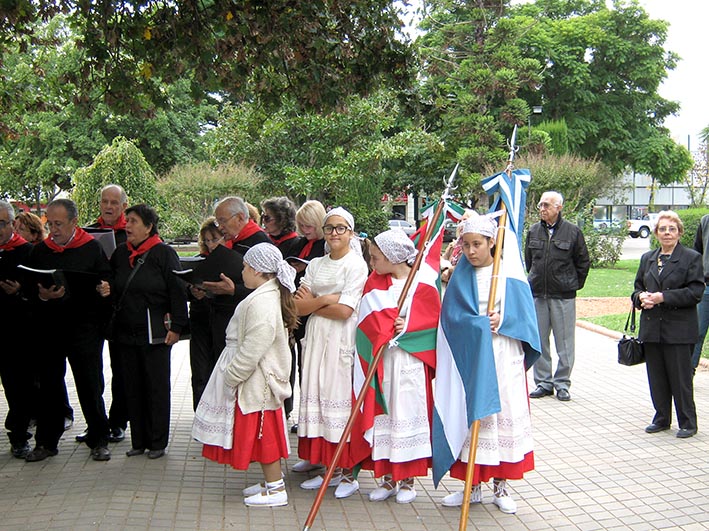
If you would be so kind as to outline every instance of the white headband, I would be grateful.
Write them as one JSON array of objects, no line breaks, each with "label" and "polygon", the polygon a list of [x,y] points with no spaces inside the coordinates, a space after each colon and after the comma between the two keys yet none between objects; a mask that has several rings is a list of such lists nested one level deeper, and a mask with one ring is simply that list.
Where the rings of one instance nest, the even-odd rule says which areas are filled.
[{"label": "white headband", "polygon": [[343,218],[347,223],[350,229],[354,231],[354,219],[351,213],[341,207],[336,207],[327,212],[323,220],[323,224],[325,225],[329,217],[334,216],[339,216]]},{"label": "white headband", "polygon": [[490,238],[495,242],[497,231],[497,223],[493,217],[486,215],[481,215],[475,212],[461,224],[461,235],[468,233],[480,234]]},{"label": "white headband", "polygon": [[260,243],[248,249],[243,258],[244,262],[258,272],[276,274],[278,281],[292,293],[295,291],[295,279],[296,273],[295,269],[284,260],[281,251],[274,245],[270,243]]},{"label": "white headband", "polygon": [[400,229],[390,229],[374,237],[375,243],[387,259],[393,264],[397,264],[405,262],[411,265],[415,259],[418,252],[410,238]]}]

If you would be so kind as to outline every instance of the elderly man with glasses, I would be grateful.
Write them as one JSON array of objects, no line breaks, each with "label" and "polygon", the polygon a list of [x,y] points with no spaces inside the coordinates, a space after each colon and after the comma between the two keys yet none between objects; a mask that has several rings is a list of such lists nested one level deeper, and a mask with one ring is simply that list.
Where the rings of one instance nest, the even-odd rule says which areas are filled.
[{"label": "elderly man with glasses", "polygon": [[[581,229],[562,218],[563,198],[558,192],[548,191],[543,194],[539,203],[540,221],[531,226],[526,239],[525,258],[529,282],[534,298],[542,347],[541,358],[534,364],[534,377],[537,388],[528,395],[533,399],[556,394],[559,401],[570,401],[569,391],[575,355],[576,292],[583,287],[590,268],[589,254]],[[558,360],[557,368],[553,375],[550,351],[550,335],[553,331]]]}]

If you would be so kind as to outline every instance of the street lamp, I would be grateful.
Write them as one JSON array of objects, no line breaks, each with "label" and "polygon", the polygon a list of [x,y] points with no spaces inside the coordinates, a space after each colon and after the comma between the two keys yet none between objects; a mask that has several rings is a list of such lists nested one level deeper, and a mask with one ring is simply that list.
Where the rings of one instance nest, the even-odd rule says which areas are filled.
[{"label": "street lamp", "polygon": [[543,106],[539,105],[534,105],[536,106],[532,106],[532,110],[531,114],[528,115],[528,136],[531,141],[531,116],[532,114],[536,115],[538,114],[542,114],[543,108]]}]

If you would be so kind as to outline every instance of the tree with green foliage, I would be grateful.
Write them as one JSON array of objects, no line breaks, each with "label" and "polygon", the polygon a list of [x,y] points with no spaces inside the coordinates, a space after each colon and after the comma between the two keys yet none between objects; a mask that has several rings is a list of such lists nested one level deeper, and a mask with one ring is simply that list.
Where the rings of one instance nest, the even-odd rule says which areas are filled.
[{"label": "tree with green foliage", "polygon": [[285,93],[307,107],[334,106],[347,94],[365,92],[385,79],[397,84],[406,83],[409,78],[410,55],[401,35],[400,6],[394,0],[314,0],[307,2],[284,0],[260,2],[181,0],[170,2],[160,0],[81,2],[62,0],[51,2],[20,0],[0,5],[0,57],[9,43],[28,36],[36,20],[47,20],[59,13],[66,13],[77,32],[77,42],[85,52],[83,64],[72,78],[80,94],[91,93],[98,83],[102,88],[104,102],[114,108],[145,108],[145,98],[158,107],[170,104],[161,87],[181,79],[189,79],[192,94],[197,98],[213,92],[227,94],[236,101],[249,101],[257,98],[264,102],[278,103]]},{"label": "tree with green foliage", "polygon": [[568,125],[569,146],[572,152],[588,158],[599,158],[618,175],[627,167],[653,175],[663,183],[680,181],[687,170],[687,153],[671,141],[668,129],[662,125],[665,119],[679,110],[679,104],[662,98],[658,93],[659,86],[676,64],[680,57],[664,48],[668,26],[667,22],[652,19],[636,0],[614,0],[610,7],[605,0],[537,0],[532,3],[519,4],[510,9],[510,24],[514,27],[521,53],[543,65],[539,85],[522,87],[519,96],[530,102],[543,105],[545,117],[565,120]]},{"label": "tree with green foliage", "polygon": [[102,187],[108,184],[117,184],[123,187],[128,196],[130,204],[145,203],[160,210],[156,182],[156,176],[140,151],[134,143],[122,137],[117,137],[97,155],[91,165],[79,169],[74,175],[72,180],[74,187],[72,194],[72,198],[78,206],[80,217],[80,223],[85,224],[93,222],[99,216],[100,191]]},{"label": "tree with green foliage", "polygon": [[157,188],[161,201],[161,233],[170,238],[196,238],[203,220],[213,214],[213,207],[218,200],[229,195],[236,195],[257,206],[263,198],[262,185],[262,178],[253,168],[234,164],[225,164],[214,166],[202,162],[174,166],[169,172],[158,179]]},{"label": "tree with green foliage", "polygon": [[17,42],[6,47],[8,52],[3,59],[3,73],[0,77],[0,97],[6,104],[0,106],[0,188],[13,198],[35,201],[39,195],[43,202],[71,188],[71,177],[78,168],[88,165],[105,144],[120,135],[134,139],[152,167],[162,173],[175,164],[204,158],[201,133],[206,125],[215,120],[216,107],[205,99],[198,103],[190,97],[188,83],[184,80],[161,87],[171,104],[169,109],[145,107],[135,114],[122,114],[111,111],[102,101],[100,86],[95,87],[93,93],[81,95],[77,87],[71,80],[81,68],[83,53],[73,42],[75,36],[67,25],[65,17],[58,16],[35,30],[29,43]]},{"label": "tree with green foliage", "polygon": [[709,151],[707,142],[703,141],[700,145],[698,150],[694,154],[694,164],[692,170],[687,173],[684,183],[687,187],[691,202],[691,207],[702,207],[707,205],[707,194],[709,191]]}]

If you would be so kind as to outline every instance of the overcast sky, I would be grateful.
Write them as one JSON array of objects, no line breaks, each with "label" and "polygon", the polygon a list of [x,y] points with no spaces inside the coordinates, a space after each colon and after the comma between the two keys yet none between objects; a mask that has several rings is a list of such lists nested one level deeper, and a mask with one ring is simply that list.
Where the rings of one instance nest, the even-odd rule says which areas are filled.
[{"label": "overcast sky", "polygon": [[709,78],[706,37],[709,30],[709,2],[705,0],[638,0],[653,19],[662,19],[670,23],[665,49],[677,53],[682,59],[675,70],[671,71],[659,91],[660,95],[667,99],[680,102],[681,108],[677,116],[668,118],[665,123],[670,130],[675,140],[686,146],[690,135],[690,148],[693,152],[699,147],[698,134],[704,127],[709,126],[709,100],[707,86]]}]

